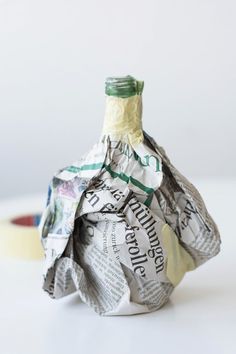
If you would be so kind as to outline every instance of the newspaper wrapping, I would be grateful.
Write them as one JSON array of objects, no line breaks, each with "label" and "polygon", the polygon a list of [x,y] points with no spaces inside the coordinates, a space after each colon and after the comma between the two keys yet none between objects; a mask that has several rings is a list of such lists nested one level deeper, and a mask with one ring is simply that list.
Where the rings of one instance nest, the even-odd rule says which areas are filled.
[{"label": "newspaper wrapping", "polygon": [[60,298],[69,294],[76,292],[82,301],[86,303],[101,315],[124,315],[149,312],[158,309],[166,303],[172,292],[187,271],[193,270],[220,252],[220,235],[215,223],[209,214],[198,191],[171,163],[164,150],[142,128],[142,83],[134,79],[137,89],[133,95],[120,97],[114,94],[106,95],[106,107],[103,131],[99,140],[87,154],[73,164],[60,170],[53,176],[49,188],[47,205],[43,213],[40,225],[41,239],[45,254],[43,289],[53,298]]}]

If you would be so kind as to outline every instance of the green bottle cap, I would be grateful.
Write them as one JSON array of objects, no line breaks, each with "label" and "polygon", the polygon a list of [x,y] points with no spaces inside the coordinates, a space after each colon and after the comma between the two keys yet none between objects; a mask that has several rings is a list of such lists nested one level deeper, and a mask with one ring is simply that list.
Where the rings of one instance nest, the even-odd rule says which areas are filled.
[{"label": "green bottle cap", "polygon": [[137,80],[133,77],[129,75],[128,76],[122,77],[109,77],[106,79],[105,86],[105,91],[106,95],[110,96],[114,96],[124,98],[130,97],[136,95],[141,95],[143,90],[144,85],[144,81],[139,81]]}]

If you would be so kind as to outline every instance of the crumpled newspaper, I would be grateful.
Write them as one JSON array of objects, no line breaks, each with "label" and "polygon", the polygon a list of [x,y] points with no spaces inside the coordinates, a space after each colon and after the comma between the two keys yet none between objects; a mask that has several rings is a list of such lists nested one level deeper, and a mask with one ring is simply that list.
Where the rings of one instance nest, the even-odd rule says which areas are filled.
[{"label": "crumpled newspaper", "polygon": [[[122,129],[115,129],[117,134],[105,125],[101,138],[86,155],[72,165],[62,169],[55,174],[50,185],[47,206],[42,217],[40,227],[42,243],[45,251],[45,263],[43,289],[53,298],[59,298],[77,292],[78,296],[98,313],[104,315],[123,315],[148,312],[156,310],[166,303],[175,286],[180,282],[186,272],[196,268],[217,254],[220,249],[220,236],[216,225],[208,212],[198,191],[171,163],[165,152],[142,128],[138,117],[136,129],[125,127],[126,139],[122,139]],[[132,107],[131,112],[132,117],[136,114],[141,116],[141,95],[136,96],[139,109]],[[117,110],[111,109],[110,101],[109,119],[117,114]],[[125,97],[121,103],[128,101]],[[119,120],[116,116],[115,124]]]}]

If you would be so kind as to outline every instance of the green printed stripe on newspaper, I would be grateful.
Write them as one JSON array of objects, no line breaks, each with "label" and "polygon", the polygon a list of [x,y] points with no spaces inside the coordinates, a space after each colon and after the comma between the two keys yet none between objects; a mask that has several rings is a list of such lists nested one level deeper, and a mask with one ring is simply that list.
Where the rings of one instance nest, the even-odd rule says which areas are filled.
[{"label": "green printed stripe on newspaper", "polygon": [[115,177],[119,178],[127,183],[129,183],[129,181],[134,185],[136,186],[147,193],[148,194],[153,193],[154,191],[154,189],[149,187],[147,187],[137,180],[131,176],[130,177],[123,173],[118,173],[112,170],[110,166],[108,165],[104,165],[105,169],[109,172],[112,177],[115,178]]},{"label": "green printed stripe on newspaper", "polygon": [[74,173],[78,173],[79,171],[100,169],[103,167],[108,171],[113,178],[118,178],[126,182],[127,183],[129,183],[129,181],[134,185],[148,194],[154,193],[154,189],[146,186],[141,183],[141,182],[131,176],[127,176],[126,174],[122,173],[118,173],[112,170],[110,166],[100,162],[101,163],[96,163],[92,164],[84,165],[80,167],[72,166],[66,168],[67,171]]},{"label": "green printed stripe on newspaper", "polygon": [[101,161],[100,163],[96,163],[92,164],[84,165],[80,167],[72,166],[67,167],[66,170],[73,173],[78,173],[79,171],[90,170],[94,170],[99,169],[103,167],[103,163]]}]

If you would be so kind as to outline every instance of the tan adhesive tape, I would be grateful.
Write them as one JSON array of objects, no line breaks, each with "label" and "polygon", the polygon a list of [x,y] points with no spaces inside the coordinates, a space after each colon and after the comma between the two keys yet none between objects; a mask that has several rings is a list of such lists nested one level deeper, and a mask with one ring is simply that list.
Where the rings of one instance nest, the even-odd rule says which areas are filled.
[{"label": "tan adhesive tape", "polygon": [[40,215],[26,215],[0,221],[0,258],[10,257],[24,259],[41,259],[43,256],[43,249],[40,241],[39,232],[37,228],[40,220]]}]

